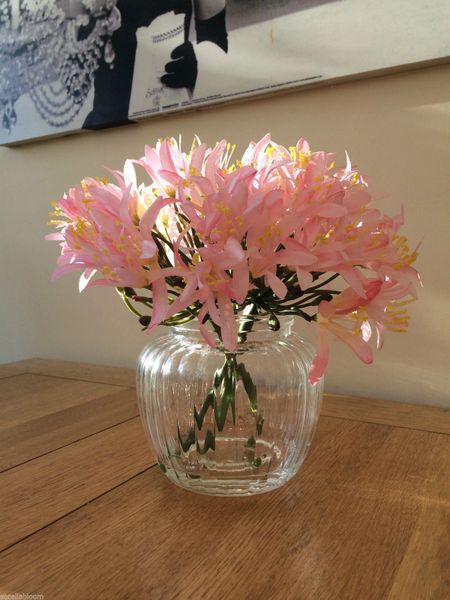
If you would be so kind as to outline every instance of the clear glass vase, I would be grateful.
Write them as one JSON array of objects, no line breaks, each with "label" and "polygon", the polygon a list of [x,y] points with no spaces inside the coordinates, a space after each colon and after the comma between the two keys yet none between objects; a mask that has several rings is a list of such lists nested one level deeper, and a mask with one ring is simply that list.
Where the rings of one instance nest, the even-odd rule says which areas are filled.
[{"label": "clear glass vase", "polygon": [[278,331],[271,330],[269,320],[263,317],[239,317],[240,334],[238,348],[234,353],[207,346],[194,322],[171,328],[168,334],[158,338],[144,349],[138,360],[137,381],[139,404],[142,420],[160,467],[175,484],[195,492],[214,495],[248,495],[269,491],[283,485],[296,474],[306,455],[312,440],[320,408],[323,382],[311,387],[308,381],[308,372],[313,356],[313,348],[292,330],[293,318],[280,318]]}]

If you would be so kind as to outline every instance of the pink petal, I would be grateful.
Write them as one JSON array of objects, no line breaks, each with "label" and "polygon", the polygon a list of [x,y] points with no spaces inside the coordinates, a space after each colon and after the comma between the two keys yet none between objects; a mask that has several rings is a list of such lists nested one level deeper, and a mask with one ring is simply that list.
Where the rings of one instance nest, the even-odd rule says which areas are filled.
[{"label": "pink petal", "polygon": [[[240,243],[235,238],[228,238],[226,243],[222,252],[215,257],[211,259],[217,268],[225,270],[232,269],[245,260],[245,254]],[[205,257],[207,257],[208,253],[204,253]]]},{"label": "pink petal", "polygon": [[239,263],[245,259],[245,253],[240,243],[234,238],[230,236],[227,240],[225,244],[225,249],[229,256],[234,259],[235,263]]},{"label": "pink petal", "polygon": [[205,169],[205,174],[208,180],[212,182],[215,182],[218,167],[220,158],[222,154],[225,149],[227,144],[226,140],[222,140],[218,142],[206,160]]},{"label": "pink petal", "polygon": [[346,159],[346,163],[345,172],[347,175],[351,173],[352,171],[352,167],[350,158],[348,153],[345,150]]},{"label": "pink petal", "polygon": [[258,156],[260,152],[264,151],[271,139],[271,134],[267,133],[263,138],[256,143],[252,141],[249,146],[244,153],[242,160],[244,164],[248,163],[252,163]]},{"label": "pink petal", "polygon": [[146,211],[142,217],[139,224],[141,232],[143,232],[147,235],[151,236],[150,235],[159,213],[163,207],[170,204],[175,202],[175,200],[170,198],[165,198],[159,197],[154,201]]},{"label": "pink petal", "polygon": [[161,167],[161,162],[158,154],[155,150],[155,149],[147,145],[145,147],[145,160],[151,168],[156,169],[160,169]]},{"label": "pink petal", "polygon": [[339,266],[338,271],[347,282],[360,297],[365,298],[365,293],[363,283],[365,280],[364,276],[355,268],[350,266]]},{"label": "pink petal", "polygon": [[216,305],[215,300],[211,292],[210,292],[207,298],[206,302],[209,314],[214,323],[220,327],[221,327],[222,323],[221,317]]},{"label": "pink petal", "polygon": [[217,340],[210,330],[209,331],[203,322],[203,320],[207,314],[207,308],[205,304],[198,314],[199,330],[201,334],[209,346],[216,347],[217,345]]},{"label": "pink petal", "polygon": [[80,293],[86,288],[89,283],[89,282],[95,274],[97,272],[96,269],[86,269],[82,274],[80,277],[79,282],[79,291]]},{"label": "pink petal", "polygon": [[164,180],[174,186],[177,186],[181,179],[178,173],[166,170],[160,170],[158,173],[159,177],[163,178]]},{"label": "pink petal", "polygon": [[313,385],[317,384],[323,376],[328,365],[329,359],[329,345],[326,331],[320,323],[317,326],[317,352],[309,370],[309,382]]},{"label": "pink petal", "polygon": [[[286,250],[280,251],[284,254],[281,256],[292,257],[294,261],[293,264],[296,264],[300,266],[308,266],[313,264],[317,261],[317,257],[313,254],[302,244],[298,241],[289,237],[282,242]],[[289,264],[289,260],[286,260],[286,263]],[[278,252],[275,256],[279,256]]]},{"label": "pink petal", "polygon": [[133,161],[129,159],[125,161],[123,173],[125,184],[135,190],[137,187],[136,174],[134,166]]},{"label": "pink petal", "polygon": [[285,297],[288,291],[286,286],[282,280],[278,278],[275,274],[269,271],[265,275],[265,284],[271,287],[275,294],[281,299]]},{"label": "pink petal", "polygon": [[152,293],[153,309],[150,323],[147,329],[148,334],[167,317],[169,311],[168,298],[166,283],[164,279],[160,279],[152,283]]},{"label": "pink petal", "polygon": [[369,364],[373,362],[373,355],[372,350],[368,344],[359,335],[355,335],[353,332],[333,323],[327,322],[325,325],[330,332],[336,337],[349,346],[362,362]]},{"label": "pink petal", "polygon": [[372,333],[372,329],[369,321],[365,320],[361,325],[361,334],[364,341],[367,342],[370,340]]},{"label": "pink petal", "polygon": [[233,269],[232,281],[231,286],[233,297],[238,303],[243,303],[247,295],[249,288],[249,271],[247,261],[242,261],[238,266]]},{"label": "pink petal", "polygon": [[308,142],[303,138],[300,138],[296,144],[296,148],[298,152],[303,152],[303,154],[307,155],[310,151],[310,146]]},{"label": "pink petal", "polygon": [[158,249],[153,239],[148,239],[150,240],[143,240],[141,245],[142,251],[141,250],[140,258],[144,259],[149,258],[153,258],[157,252]]},{"label": "pink petal", "polygon": [[46,240],[53,241],[61,241],[65,239],[63,233],[59,232],[55,232],[53,233],[47,234],[44,239]]},{"label": "pink petal", "polygon": [[160,157],[162,169],[167,171],[176,172],[176,168],[172,158],[171,147],[169,140],[165,139],[161,144],[160,149]]},{"label": "pink petal", "polygon": [[335,203],[324,203],[317,206],[316,210],[314,211],[318,216],[328,218],[337,218],[346,215],[348,211],[346,207]]},{"label": "pink petal", "polygon": [[156,269],[152,271],[147,272],[146,275],[147,283],[152,283],[162,278],[173,276],[186,276],[186,269],[175,267],[169,267],[162,269]]},{"label": "pink petal", "polygon": [[200,225],[201,221],[194,207],[188,202],[182,202],[181,207],[186,216],[188,217],[191,222],[193,227],[197,230]]},{"label": "pink petal", "polygon": [[179,297],[171,304],[170,309],[171,313],[175,314],[189,306],[195,301],[198,295],[197,292],[197,282],[195,277],[193,275],[188,281],[183,291]]},{"label": "pink petal", "polygon": [[379,323],[376,324],[377,340],[377,348],[378,350],[382,349],[384,342],[384,330],[385,328],[383,324]]},{"label": "pink petal", "polygon": [[308,266],[312,265],[317,262],[317,257],[311,253],[305,250],[289,250],[281,250],[275,254],[275,258],[278,264],[283,264],[299,266]]},{"label": "pink petal", "polygon": [[207,148],[207,144],[201,144],[192,152],[192,156],[190,164],[195,173],[200,173],[203,165],[203,162]]},{"label": "pink petal", "polygon": [[233,351],[237,348],[237,340],[238,328],[231,301],[223,295],[219,295],[218,300],[221,322],[221,332],[223,344],[226,350]]},{"label": "pink petal", "polygon": [[311,273],[306,271],[303,271],[299,269],[296,269],[298,282],[300,286],[301,289],[304,290],[308,289],[311,285],[313,281],[313,277]]},{"label": "pink petal", "polygon": [[53,281],[68,273],[81,270],[87,267],[84,263],[71,263],[69,264],[65,264],[56,268],[52,275],[51,280]]},{"label": "pink petal", "polygon": [[86,285],[86,289],[94,287],[108,286],[112,286],[116,287],[117,286],[117,282],[112,280],[103,278],[104,279],[90,279],[89,283]]}]

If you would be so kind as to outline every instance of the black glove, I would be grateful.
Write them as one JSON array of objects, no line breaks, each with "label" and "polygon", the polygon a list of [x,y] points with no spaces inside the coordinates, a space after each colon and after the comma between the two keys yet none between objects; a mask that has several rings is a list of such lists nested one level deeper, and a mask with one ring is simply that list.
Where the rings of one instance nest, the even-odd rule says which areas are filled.
[{"label": "black glove", "polygon": [[198,72],[196,56],[191,42],[185,42],[173,50],[171,54],[172,61],[165,65],[166,74],[161,77],[161,83],[171,88],[183,88],[194,89]]},{"label": "black glove", "polygon": [[168,4],[170,8],[169,9],[169,10],[173,10],[175,14],[186,13],[186,14],[191,13],[192,9],[192,5],[191,0],[169,0]]},{"label": "black glove", "polygon": [[226,27],[226,13],[225,9],[210,18],[203,20],[196,20],[195,23],[197,38],[197,43],[201,43],[203,41],[209,41],[214,43],[227,53],[228,49],[228,39]]},{"label": "black glove", "polygon": [[190,14],[192,9],[190,0],[162,0],[158,1],[152,0],[118,0],[116,7],[120,10],[122,21],[122,27],[132,28],[145,27],[149,26],[154,19],[161,15],[172,11],[177,14],[182,13]]}]

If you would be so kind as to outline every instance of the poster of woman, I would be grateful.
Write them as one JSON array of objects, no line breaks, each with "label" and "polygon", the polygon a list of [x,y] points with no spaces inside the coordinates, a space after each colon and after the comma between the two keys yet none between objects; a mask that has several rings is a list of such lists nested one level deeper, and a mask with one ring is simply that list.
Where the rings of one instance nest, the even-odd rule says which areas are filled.
[{"label": "poster of woman", "polygon": [[185,110],[265,93],[380,73],[449,60],[450,38],[448,34],[448,0],[435,0],[431,3],[407,0],[270,0],[263,2],[256,0],[0,0],[0,144],[8,145],[42,137],[114,126],[172,111]]}]

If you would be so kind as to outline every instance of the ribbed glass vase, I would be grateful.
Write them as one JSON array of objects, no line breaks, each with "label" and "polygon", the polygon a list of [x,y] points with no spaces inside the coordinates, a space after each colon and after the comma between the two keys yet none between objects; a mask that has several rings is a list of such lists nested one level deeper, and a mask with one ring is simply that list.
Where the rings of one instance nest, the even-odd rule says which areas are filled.
[{"label": "ribbed glass vase", "polygon": [[269,491],[283,485],[296,474],[310,446],[319,413],[322,393],[322,382],[313,387],[308,383],[308,371],[313,355],[312,347],[292,330],[292,317],[284,318],[274,325],[278,331],[273,331],[274,324],[264,317],[239,317],[240,339],[237,350],[233,353],[207,346],[194,323],[171,328],[168,334],[158,338],[145,348],[138,359],[137,380],[140,411],[144,426],[160,467],[175,484],[195,492],[214,495],[249,495]]}]

